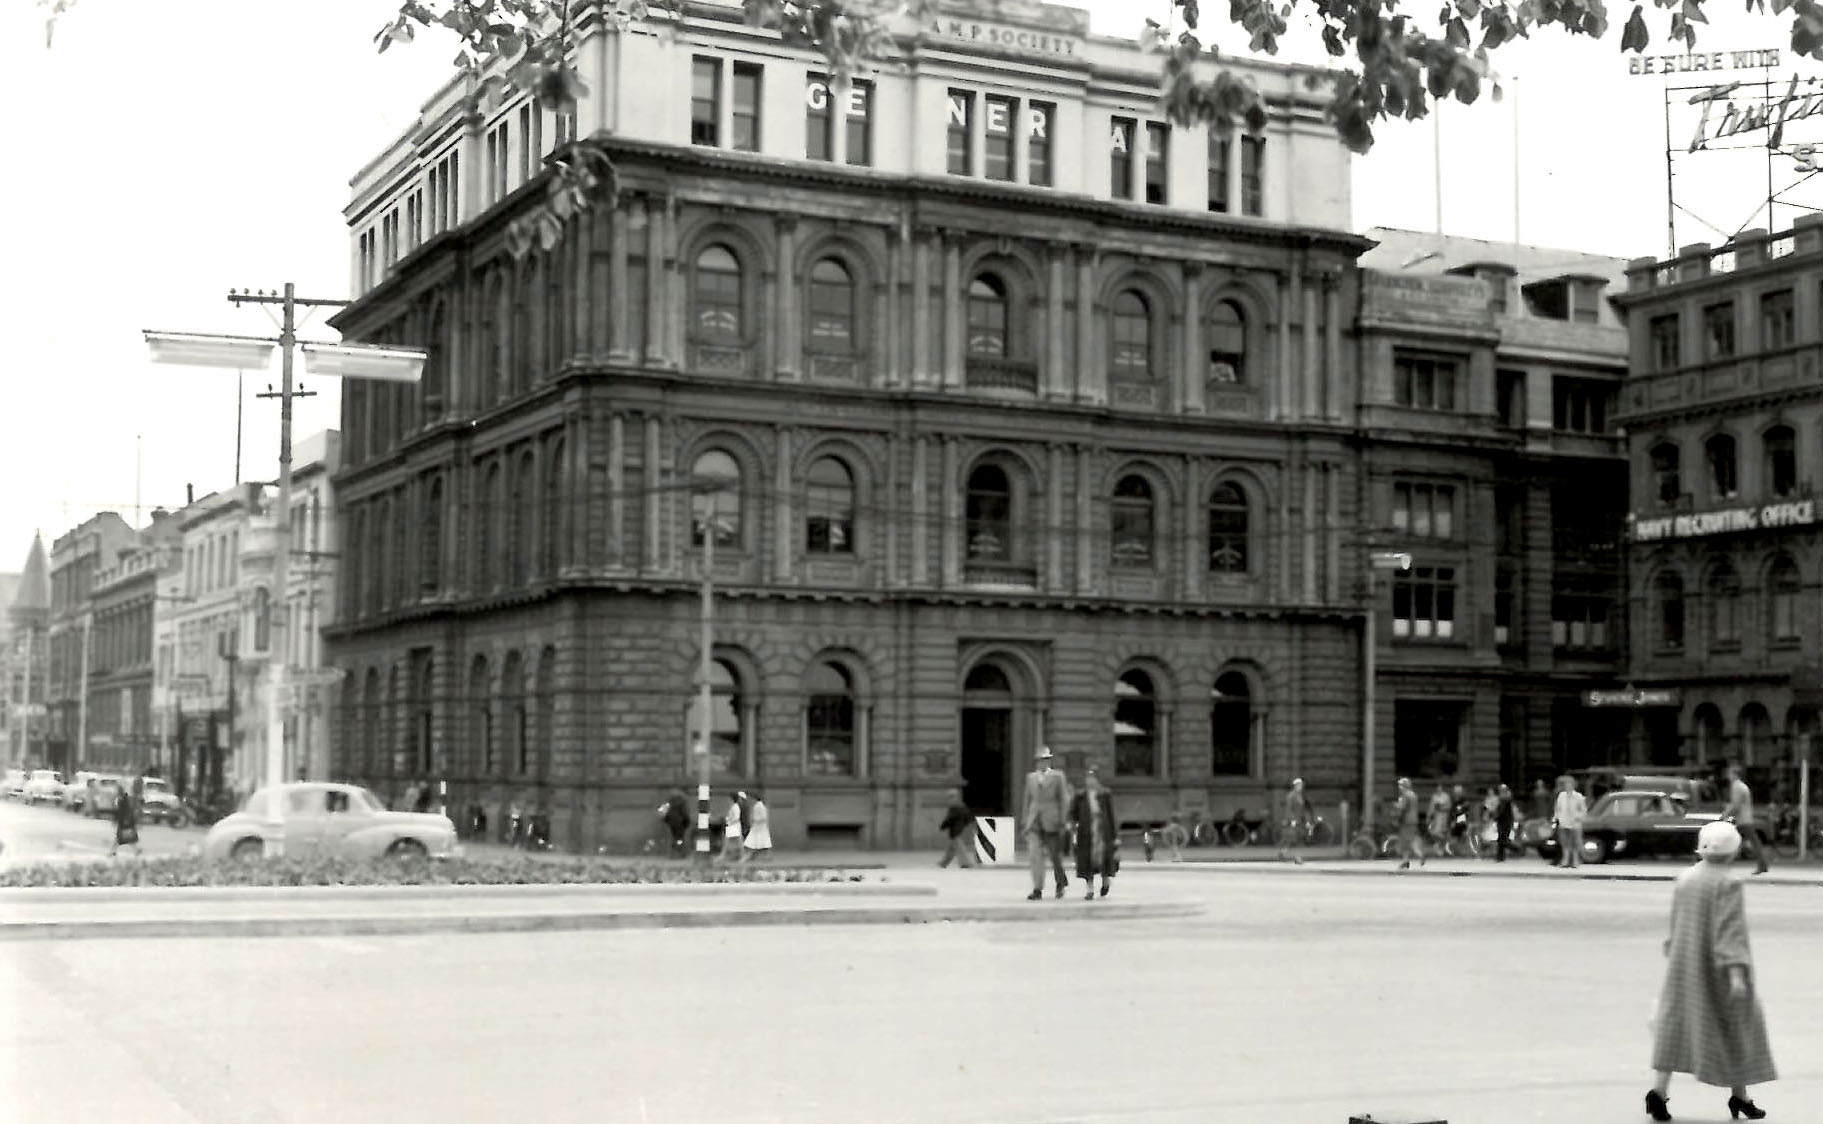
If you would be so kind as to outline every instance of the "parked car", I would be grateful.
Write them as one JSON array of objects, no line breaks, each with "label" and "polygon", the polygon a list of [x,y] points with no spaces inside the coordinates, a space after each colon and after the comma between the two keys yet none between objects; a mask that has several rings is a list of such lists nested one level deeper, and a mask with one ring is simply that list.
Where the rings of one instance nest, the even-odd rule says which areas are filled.
[{"label": "parked car", "polygon": [[81,813],[89,797],[91,782],[104,775],[94,771],[83,770],[75,773],[65,787],[60,803],[65,811]]},{"label": "parked car", "polygon": [[24,795],[24,790],[30,775],[22,769],[8,769],[5,774],[4,781],[0,781],[0,797],[8,799],[22,799]]},{"label": "parked car", "polygon": [[25,785],[23,795],[27,804],[34,804],[42,802],[56,804],[62,800],[65,789],[64,777],[58,770],[34,770]]},{"label": "parked car", "polygon": [[249,797],[239,810],[212,825],[201,848],[206,859],[257,859],[264,853],[269,829],[268,818],[275,810],[281,815],[286,856],[327,855],[347,859],[450,857],[462,854],[453,822],[446,815],[389,811],[369,789],[353,785],[313,782],[296,782],[264,787]]},{"label": "parked car", "polygon": [[1704,768],[1654,769],[1650,767],[1634,770],[1610,766],[1570,771],[1570,775],[1578,780],[1580,789],[1592,803],[1613,791],[1649,791],[1682,796],[1692,805],[1720,803],[1721,795],[1711,770]]},{"label": "parked car", "polygon": [[141,818],[154,822],[162,822],[176,828],[187,827],[191,820],[190,812],[176,794],[167,780],[155,777],[144,777],[142,786],[140,812]]},{"label": "parked car", "polygon": [[84,810],[87,815],[98,818],[111,816],[120,793],[129,782],[127,778],[118,775],[104,774],[96,777],[90,782],[88,798]]},{"label": "parked car", "polygon": [[[1595,803],[1584,819],[1582,862],[1601,863],[1612,857],[1630,857],[1636,855],[1693,855],[1700,828],[1720,818],[1720,809],[1692,809],[1679,795],[1665,792],[1625,791],[1609,793]],[[1562,851],[1553,832],[1534,843],[1541,858],[1555,863]]]}]

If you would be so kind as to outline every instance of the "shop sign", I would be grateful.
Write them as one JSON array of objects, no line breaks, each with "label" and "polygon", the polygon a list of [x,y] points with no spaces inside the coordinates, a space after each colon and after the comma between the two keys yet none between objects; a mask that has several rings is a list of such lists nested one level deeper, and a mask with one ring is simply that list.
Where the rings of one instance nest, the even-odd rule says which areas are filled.
[{"label": "shop sign", "polygon": [[1635,543],[1703,537],[1713,535],[1810,526],[1816,524],[1816,505],[1813,499],[1774,502],[1763,506],[1721,509],[1706,512],[1642,518],[1629,514],[1630,537]]},{"label": "shop sign", "polygon": [[1615,707],[1636,708],[1677,707],[1681,705],[1680,691],[1668,688],[1627,688],[1619,690],[1591,690],[1585,693],[1585,705],[1589,707]]},{"label": "shop sign", "polygon": [[970,19],[941,17],[931,21],[927,28],[933,37],[945,40],[1056,58],[1072,58],[1081,54],[1084,42],[1082,37]]},{"label": "shop sign", "polygon": [[1664,75],[1744,69],[1777,68],[1780,64],[1780,52],[1777,48],[1689,53],[1678,55],[1634,55],[1630,57],[1628,73],[1632,75]]}]

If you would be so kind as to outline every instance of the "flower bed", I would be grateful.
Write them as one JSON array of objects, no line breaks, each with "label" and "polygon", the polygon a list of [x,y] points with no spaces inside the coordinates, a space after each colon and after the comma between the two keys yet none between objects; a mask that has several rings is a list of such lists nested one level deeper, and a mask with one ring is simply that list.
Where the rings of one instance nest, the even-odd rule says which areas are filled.
[{"label": "flower bed", "polygon": [[420,861],[383,860],[360,862],[331,858],[285,858],[240,862],[210,862],[194,856],[163,856],[136,861],[46,862],[0,871],[0,888],[55,887],[104,887],[472,885],[774,883],[821,883],[860,882],[864,875],[848,870],[780,867],[695,867],[682,865],[632,864],[596,858],[562,858],[521,856]]}]

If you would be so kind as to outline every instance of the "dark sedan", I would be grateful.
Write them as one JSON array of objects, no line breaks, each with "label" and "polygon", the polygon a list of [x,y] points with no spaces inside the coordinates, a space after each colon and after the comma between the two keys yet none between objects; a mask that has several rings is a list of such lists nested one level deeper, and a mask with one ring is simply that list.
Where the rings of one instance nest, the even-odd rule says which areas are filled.
[{"label": "dark sedan", "polygon": [[[1720,818],[1720,809],[1695,811],[1675,796],[1664,793],[1629,791],[1611,793],[1601,798],[1586,815],[1583,827],[1582,862],[1601,863],[1612,857],[1629,857],[1637,855],[1694,855],[1697,835],[1703,826]],[[1541,858],[1555,863],[1561,855],[1556,836],[1543,824],[1532,839]]]}]

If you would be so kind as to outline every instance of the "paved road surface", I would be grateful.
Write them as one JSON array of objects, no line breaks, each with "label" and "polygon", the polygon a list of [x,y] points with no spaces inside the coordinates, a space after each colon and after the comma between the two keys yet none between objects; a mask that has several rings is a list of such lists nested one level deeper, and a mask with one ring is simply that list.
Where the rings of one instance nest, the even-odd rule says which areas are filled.
[{"label": "paved road surface", "polygon": [[[1343,1124],[1353,1112],[1428,1112],[1457,1124],[1593,1124],[1642,1118],[1649,1008],[1658,987],[1666,885],[1281,875],[1238,871],[1146,875],[1157,891],[1207,896],[1213,912],[1194,922],[674,931],[520,936],[0,943],[0,992],[9,1015],[0,1042],[0,1118],[21,1123],[130,1118],[142,1124],[458,1120],[996,1124]],[[1814,953],[1823,889],[1754,886],[1748,901],[1775,1051],[1786,1077],[1760,1093],[1781,1119],[1802,1119],[1823,1107],[1823,975]],[[1724,1094],[1679,1082],[1671,1100],[1680,1121],[1725,1120]],[[949,876],[1020,891],[1019,871],[976,871]]]}]

